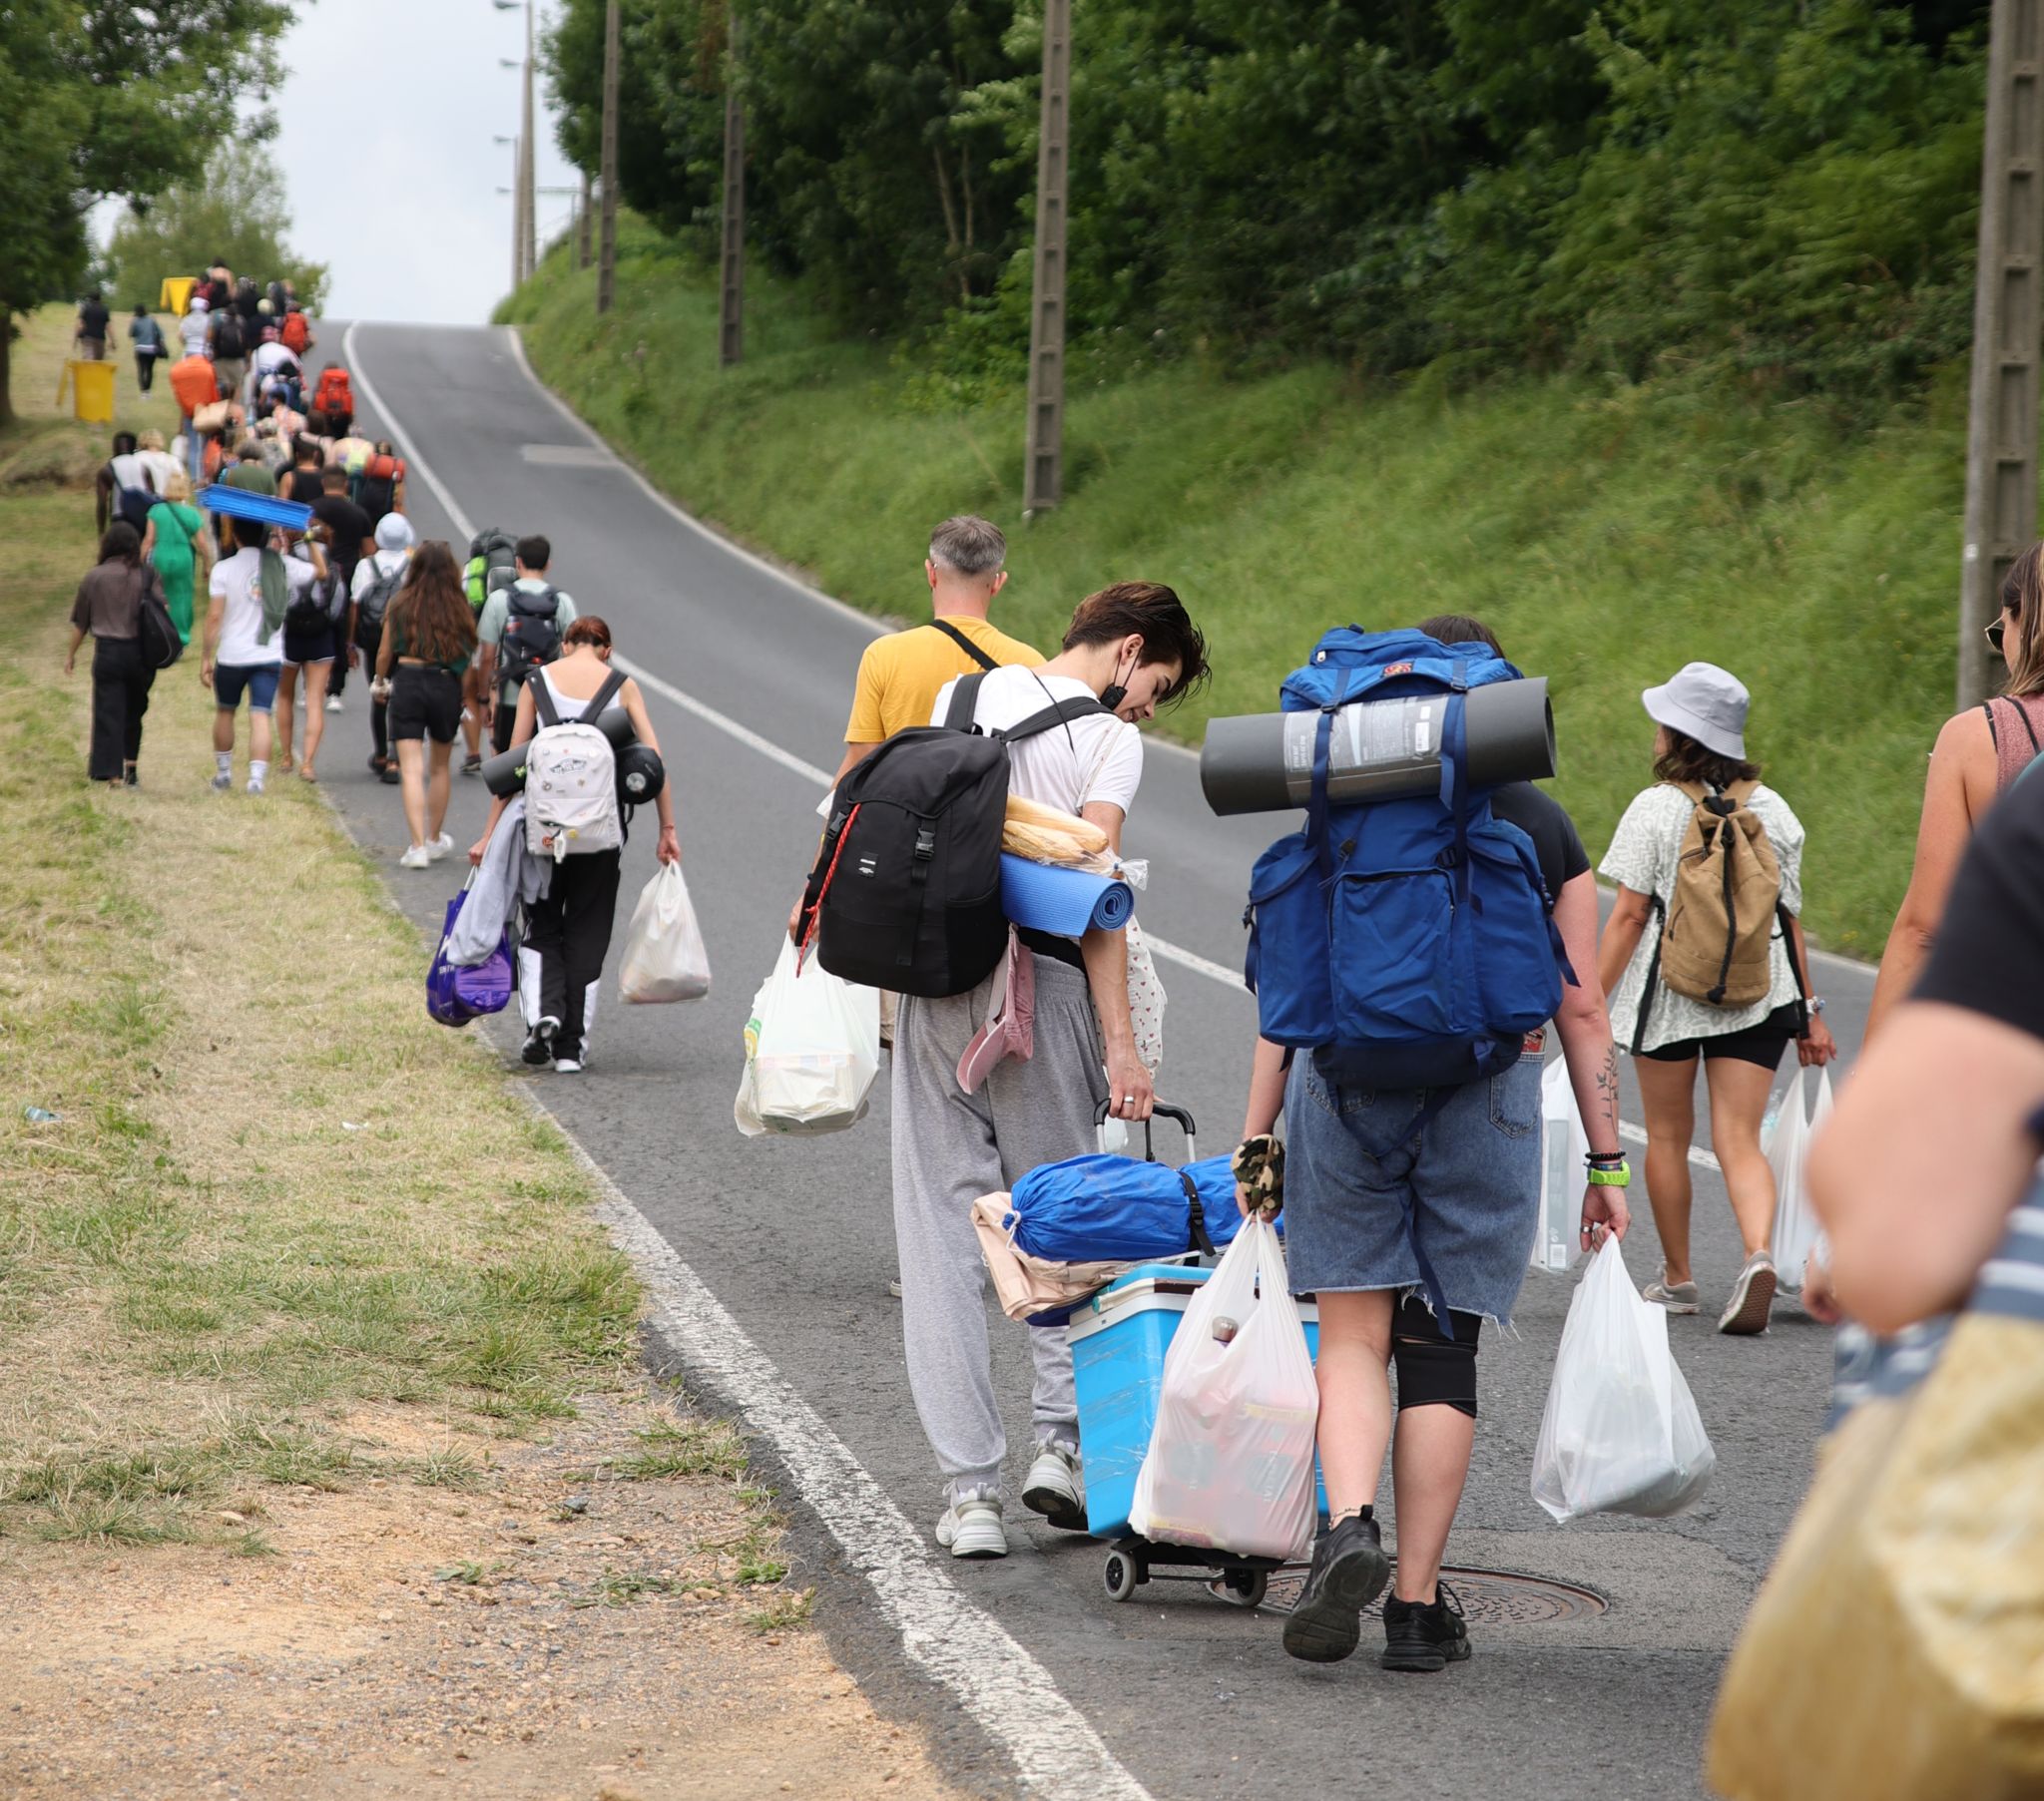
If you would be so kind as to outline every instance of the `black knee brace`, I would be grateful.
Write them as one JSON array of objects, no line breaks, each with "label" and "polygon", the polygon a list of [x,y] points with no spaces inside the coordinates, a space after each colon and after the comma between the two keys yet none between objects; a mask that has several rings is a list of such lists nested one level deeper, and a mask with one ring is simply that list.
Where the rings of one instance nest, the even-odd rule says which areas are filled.
[{"label": "black knee brace", "polygon": [[1482,1316],[1451,1309],[1446,1333],[1420,1297],[1410,1294],[1402,1300],[1393,1318],[1392,1351],[1397,1374],[1398,1409],[1447,1404],[1473,1419],[1477,1416],[1476,1359]]}]

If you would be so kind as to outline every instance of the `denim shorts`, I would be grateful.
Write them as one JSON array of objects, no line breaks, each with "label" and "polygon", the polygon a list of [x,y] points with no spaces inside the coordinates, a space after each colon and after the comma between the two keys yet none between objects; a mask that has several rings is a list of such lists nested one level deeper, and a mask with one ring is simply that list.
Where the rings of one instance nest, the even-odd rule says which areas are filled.
[{"label": "denim shorts", "polygon": [[1286,1155],[1284,1212],[1289,1280],[1294,1293],[1415,1289],[1422,1286],[1421,1249],[1449,1308],[1507,1322],[1528,1265],[1539,1210],[1542,1158],[1540,1058],[1527,1056],[1500,1074],[1457,1090],[1419,1134],[1413,1128],[1431,1091],[1349,1089],[1327,1081],[1303,1051],[1294,1059],[1285,1098]]},{"label": "denim shorts", "polygon": [[279,665],[268,664],[254,666],[216,665],[213,676],[213,688],[217,707],[233,711],[239,706],[246,687],[251,712],[267,712],[272,710],[279,677]]}]

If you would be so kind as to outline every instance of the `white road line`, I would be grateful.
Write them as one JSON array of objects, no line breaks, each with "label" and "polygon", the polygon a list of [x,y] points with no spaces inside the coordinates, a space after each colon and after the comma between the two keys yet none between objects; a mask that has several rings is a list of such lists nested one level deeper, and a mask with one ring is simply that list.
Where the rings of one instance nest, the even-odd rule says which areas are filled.
[{"label": "white road line", "polygon": [[[595,1211],[636,1264],[664,1333],[769,1443],[817,1518],[860,1573],[911,1661],[953,1694],[976,1722],[1013,1759],[1027,1793],[1053,1801],[1153,1801],[1148,1792],[1118,1760],[1041,1664],[958,1586],[927,1551],[921,1534],[747,1334],[709,1288],[559,1120],[527,1091],[527,1098],[556,1125],[602,1196]],[[474,535],[465,514],[423,459],[360,367],[351,327],[343,350],[354,379],[405,456],[409,470],[424,480],[461,533]],[[827,785],[828,775],[643,671],[637,678],[782,764]]]}]

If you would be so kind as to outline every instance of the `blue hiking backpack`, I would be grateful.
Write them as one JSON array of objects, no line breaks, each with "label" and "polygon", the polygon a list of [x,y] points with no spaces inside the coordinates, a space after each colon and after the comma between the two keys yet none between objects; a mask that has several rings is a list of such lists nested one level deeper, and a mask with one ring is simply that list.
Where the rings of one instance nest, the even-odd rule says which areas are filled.
[{"label": "blue hiking backpack", "polygon": [[[1531,841],[1519,827],[1493,817],[1488,791],[1469,784],[1462,695],[1470,688],[1519,677],[1520,672],[1479,643],[1445,646],[1414,631],[1368,634],[1351,626],[1330,631],[1279,689],[1282,710],[1320,712],[1305,828],[1274,842],[1254,867],[1245,923],[1250,931],[1245,980],[1258,998],[1262,1036],[1284,1047],[1311,1050],[1328,1079],[1366,1089],[1451,1089],[1497,1074],[1518,1060],[1524,1036],[1544,1025],[1558,1009],[1566,960],[1550,918],[1552,904]],[[1347,702],[1444,694],[1440,792],[1357,804],[1329,803],[1326,790],[1333,713]]]}]

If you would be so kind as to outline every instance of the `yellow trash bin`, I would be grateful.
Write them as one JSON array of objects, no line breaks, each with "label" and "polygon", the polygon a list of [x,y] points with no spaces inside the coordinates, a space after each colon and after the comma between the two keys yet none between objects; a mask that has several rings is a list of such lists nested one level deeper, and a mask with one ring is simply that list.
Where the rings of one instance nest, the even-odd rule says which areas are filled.
[{"label": "yellow trash bin", "polygon": [[162,279],[159,303],[159,310],[181,317],[188,308],[191,293],[197,279],[189,276],[171,276]]},{"label": "yellow trash bin", "polygon": [[[73,392],[74,417],[81,422],[111,424],[115,417],[114,380],[116,365],[112,360],[98,361],[69,359],[66,364],[67,375]],[[61,405],[63,385],[60,381],[59,400]]]}]

